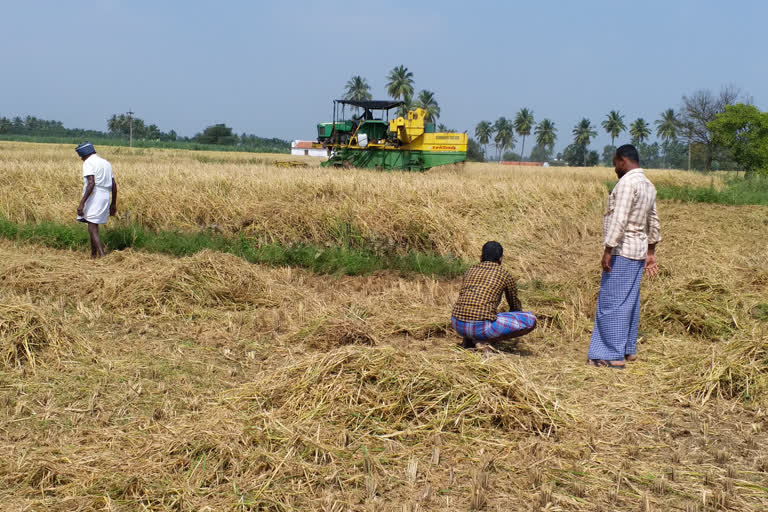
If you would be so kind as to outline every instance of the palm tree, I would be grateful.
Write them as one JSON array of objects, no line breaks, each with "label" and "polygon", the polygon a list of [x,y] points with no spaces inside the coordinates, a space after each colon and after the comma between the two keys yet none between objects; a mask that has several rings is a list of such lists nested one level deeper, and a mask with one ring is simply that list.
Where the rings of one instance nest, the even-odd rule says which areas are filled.
[{"label": "palm tree", "polygon": [[521,162],[524,158],[524,154],[525,136],[530,135],[534,122],[533,112],[526,108],[522,108],[516,115],[514,121],[514,128],[517,133],[522,136],[522,146],[520,158]]},{"label": "palm tree", "polygon": [[584,164],[586,167],[587,149],[591,141],[591,138],[595,137],[597,133],[592,126],[590,121],[584,117],[574,128],[571,133],[574,135],[574,143],[582,147],[584,151]]},{"label": "palm tree", "polygon": [[440,109],[433,92],[426,90],[421,90],[415,103],[415,107],[424,109],[426,112],[425,122],[435,123],[440,115]]},{"label": "palm tree", "polygon": [[544,119],[536,125],[534,132],[536,136],[536,141],[539,146],[543,148],[547,148],[551,152],[554,146],[557,131],[553,122],[548,119]]},{"label": "palm tree", "polygon": [[415,105],[411,96],[407,94],[403,99],[403,104],[397,108],[397,112],[398,116],[407,117],[409,111],[414,109]]},{"label": "palm tree", "polygon": [[[372,96],[370,92],[370,87],[365,78],[355,74],[346,84],[346,91],[343,99],[359,101],[371,100]],[[359,111],[359,107],[355,107],[355,112]]]},{"label": "palm tree", "polygon": [[365,78],[358,75],[351,78],[347,83],[344,99],[360,101],[365,100],[369,100],[373,97],[370,92],[370,87]]},{"label": "palm tree", "polygon": [[676,140],[678,131],[680,128],[680,122],[674,110],[670,108],[662,112],[660,119],[655,121],[657,128],[656,135],[664,141],[664,153],[662,165],[664,168],[666,165],[666,156],[669,142]]},{"label": "palm tree", "polygon": [[645,139],[651,135],[651,128],[643,118],[639,118],[630,125],[629,131],[632,137],[633,143],[643,143]]},{"label": "palm tree", "polygon": [[514,132],[514,128],[511,122],[502,116],[494,123],[493,130],[496,134],[494,140],[497,150],[497,157],[500,162],[502,151],[506,149],[512,149],[515,143]]},{"label": "palm tree", "polygon": [[489,121],[482,121],[478,123],[475,129],[475,136],[477,137],[478,141],[483,147],[483,152],[485,156],[485,149],[487,145],[490,141],[493,133],[493,127]]},{"label": "palm tree", "polygon": [[623,121],[623,116],[617,111],[610,111],[606,118],[602,123],[603,128],[611,137],[611,146],[614,146],[614,139],[623,131],[627,129]]},{"label": "palm tree", "polygon": [[405,67],[401,65],[400,66],[393,68],[388,75],[387,92],[394,100],[402,99],[404,100],[408,97],[413,97],[414,88],[413,87],[413,74]]}]

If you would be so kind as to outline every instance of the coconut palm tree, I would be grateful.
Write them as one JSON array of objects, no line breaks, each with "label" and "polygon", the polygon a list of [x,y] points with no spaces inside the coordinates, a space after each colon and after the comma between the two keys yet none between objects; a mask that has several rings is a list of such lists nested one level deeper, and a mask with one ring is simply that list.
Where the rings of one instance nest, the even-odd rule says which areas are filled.
[{"label": "coconut palm tree", "polygon": [[637,118],[630,126],[629,132],[632,137],[633,143],[643,143],[651,134],[651,128],[643,118]]},{"label": "coconut palm tree", "polygon": [[414,90],[413,85],[413,74],[405,67],[401,65],[392,69],[388,75],[387,92],[393,99],[397,100],[401,99],[405,100],[406,97],[413,97]]},{"label": "coconut palm tree", "polygon": [[502,116],[494,123],[493,130],[495,133],[494,141],[497,149],[497,157],[500,162],[501,159],[502,151],[508,149],[513,149],[515,143],[514,132],[514,128],[512,123],[504,117]]},{"label": "coconut palm tree", "polygon": [[425,121],[432,123],[436,122],[440,115],[440,109],[433,92],[426,90],[420,91],[415,103],[415,107],[424,109],[426,113]]},{"label": "coconut palm tree", "polygon": [[543,148],[547,148],[551,152],[553,149],[556,138],[556,133],[557,131],[553,122],[548,119],[544,119],[536,125],[534,132],[536,137],[536,141],[539,146]]},{"label": "coconut palm tree", "polygon": [[666,141],[673,141],[677,139],[677,135],[680,128],[680,123],[676,113],[673,109],[668,109],[661,113],[661,118],[655,121],[657,128],[657,136]]},{"label": "coconut palm tree", "polygon": [[521,162],[524,158],[525,137],[530,134],[534,124],[533,112],[526,108],[522,108],[516,115],[513,124],[514,124],[514,128],[518,135],[522,136],[522,146],[520,158]]},{"label": "coconut palm tree", "polygon": [[588,119],[584,118],[573,128],[572,133],[574,136],[574,143],[582,147],[584,151],[584,165],[586,166],[587,153],[588,153],[587,149],[591,141],[591,138],[595,137],[597,134],[593,127]]},{"label": "coconut palm tree", "polygon": [[482,121],[478,123],[475,129],[475,135],[483,148],[483,153],[485,156],[485,150],[487,145],[491,140],[493,132],[493,127],[489,121]]},{"label": "coconut palm tree", "polygon": [[411,96],[407,94],[402,100],[403,104],[398,107],[396,112],[398,116],[407,117],[409,111],[414,109],[415,105]]},{"label": "coconut palm tree", "polygon": [[623,116],[617,111],[610,111],[606,118],[602,123],[603,128],[611,137],[611,146],[614,146],[614,139],[623,131],[627,129],[623,121]]},{"label": "coconut palm tree", "polygon": [[674,110],[670,108],[662,112],[660,119],[655,121],[657,128],[656,135],[664,141],[664,153],[662,165],[664,168],[666,165],[666,156],[669,142],[676,140],[678,132],[680,129],[680,122]]},{"label": "coconut palm tree", "polygon": [[355,75],[346,83],[346,91],[343,99],[360,101],[369,100],[373,97],[370,92],[370,87],[365,78],[358,75]]}]

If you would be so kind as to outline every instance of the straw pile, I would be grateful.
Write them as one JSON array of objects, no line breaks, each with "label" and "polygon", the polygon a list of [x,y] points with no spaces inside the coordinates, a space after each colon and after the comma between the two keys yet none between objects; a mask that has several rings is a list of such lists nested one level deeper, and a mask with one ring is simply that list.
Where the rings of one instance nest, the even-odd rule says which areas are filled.
[{"label": "straw pile", "polygon": [[76,340],[76,336],[65,327],[61,319],[61,314],[53,306],[36,304],[28,297],[11,294],[1,294],[0,299],[0,360],[5,367],[12,367],[26,365],[35,368],[38,353],[49,348],[64,352]]},{"label": "straw pile", "polygon": [[[556,405],[548,398],[541,396],[520,367],[498,359],[487,362],[480,357],[460,352],[450,358],[440,358],[406,355],[392,348],[373,350],[349,348],[326,353],[315,354],[266,375],[236,392],[237,401],[251,400],[256,410],[267,410],[285,419],[296,418],[320,426],[321,430],[332,431],[341,429],[394,439],[410,438],[415,442],[446,432],[469,435],[496,429],[501,436],[514,429],[549,434],[560,421]],[[337,428],[325,428],[326,421]]]}]

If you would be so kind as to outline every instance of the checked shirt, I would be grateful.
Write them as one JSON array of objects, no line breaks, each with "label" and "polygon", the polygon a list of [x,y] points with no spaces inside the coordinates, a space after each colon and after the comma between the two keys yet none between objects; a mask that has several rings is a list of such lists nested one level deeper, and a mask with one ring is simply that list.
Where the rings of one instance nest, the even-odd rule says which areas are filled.
[{"label": "checked shirt", "polygon": [[612,254],[635,260],[642,260],[646,258],[648,245],[657,243],[661,241],[659,220],[656,209],[656,190],[652,183],[648,180],[641,168],[636,168],[626,173],[618,182],[609,197],[603,222],[604,246],[612,248]]},{"label": "checked shirt", "polygon": [[452,311],[452,317],[464,322],[485,321],[494,322],[497,318],[497,310],[503,294],[505,295],[511,311],[521,311],[522,307],[517,295],[517,290],[515,281],[511,274],[497,263],[487,261],[473,266],[468,269],[464,276],[457,301]]}]

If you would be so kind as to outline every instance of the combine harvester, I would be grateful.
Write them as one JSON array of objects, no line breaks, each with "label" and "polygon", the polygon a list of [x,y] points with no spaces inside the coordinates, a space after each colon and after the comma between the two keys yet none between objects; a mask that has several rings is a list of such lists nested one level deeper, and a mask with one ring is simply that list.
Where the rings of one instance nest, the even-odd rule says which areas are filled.
[{"label": "combine harvester", "polygon": [[[420,108],[408,112],[407,116],[389,120],[389,111],[404,104],[400,101],[372,101],[334,100],[333,122],[318,124],[318,141],[313,146],[330,150],[329,159],[321,165],[382,169],[424,171],[432,167],[466,161],[467,133],[435,132],[434,124],[425,122],[426,111]],[[345,121],[346,106],[362,109],[362,114]],[[379,111],[379,117],[374,117],[374,111]]]}]

